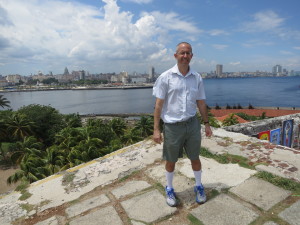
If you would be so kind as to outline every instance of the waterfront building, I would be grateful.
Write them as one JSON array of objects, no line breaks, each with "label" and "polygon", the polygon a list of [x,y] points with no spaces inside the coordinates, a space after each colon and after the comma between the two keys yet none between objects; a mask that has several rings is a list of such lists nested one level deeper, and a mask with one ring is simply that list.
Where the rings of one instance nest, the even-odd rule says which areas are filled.
[{"label": "waterfront building", "polygon": [[80,70],[79,73],[79,79],[81,80],[85,80],[85,71],[84,70]]},{"label": "waterfront building", "polygon": [[217,64],[216,67],[216,75],[219,77],[221,77],[223,73],[223,65],[219,64]]},{"label": "waterfront building", "polygon": [[275,65],[272,70],[273,75],[277,75],[278,76],[282,75],[282,69],[281,65]]},{"label": "waterfront building", "polygon": [[154,78],[155,72],[155,70],[153,66],[151,66],[149,70],[149,82],[154,82],[155,80],[155,76]]},{"label": "waterfront building", "polygon": [[7,80],[3,79],[0,79],[0,87],[4,87],[9,85],[8,84]]},{"label": "waterfront building", "polygon": [[21,75],[15,74],[17,75],[7,75],[6,77],[6,81],[9,83],[14,84],[19,83],[21,79]]}]

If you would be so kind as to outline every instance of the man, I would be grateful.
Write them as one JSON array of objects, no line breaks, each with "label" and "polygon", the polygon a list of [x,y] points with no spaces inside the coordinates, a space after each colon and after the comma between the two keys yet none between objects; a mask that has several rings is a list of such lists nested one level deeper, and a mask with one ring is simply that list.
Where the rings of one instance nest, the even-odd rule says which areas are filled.
[{"label": "man", "polygon": [[191,162],[192,168],[194,172],[196,183],[194,190],[196,194],[196,203],[205,203],[206,197],[203,186],[201,182],[201,162],[199,158],[201,139],[200,124],[196,115],[198,108],[203,120],[204,120],[206,136],[211,136],[212,132],[209,125],[206,105],[205,100],[205,95],[203,83],[201,76],[190,68],[189,64],[193,56],[191,44],[184,42],[180,42],[177,46],[174,56],[177,61],[176,65],[159,76],[153,88],[153,94],[156,98],[154,114],[154,125],[153,140],[159,144],[163,141],[162,138],[159,123],[161,117],[164,122],[164,127],[163,131],[164,135],[163,153],[163,157],[166,161],[165,165],[167,185],[165,189],[167,198],[167,204],[170,206],[177,206],[177,201],[173,186],[173,180],[175,165],[179,157],[182,157],[183,148]]}]

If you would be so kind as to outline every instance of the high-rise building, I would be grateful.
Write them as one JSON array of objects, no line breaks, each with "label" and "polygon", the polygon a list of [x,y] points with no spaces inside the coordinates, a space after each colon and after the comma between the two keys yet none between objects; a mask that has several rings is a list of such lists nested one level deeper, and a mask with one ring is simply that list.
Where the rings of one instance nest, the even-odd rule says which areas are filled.
[{"label": "high-rise building", "polygon": [[275,65],[272,70],[273,75],[281,75],[282,73],[282,67],[279,65]]},{"label": "high-rise building", "polygon": [[85,71],[84,70],[80,70],[79,73],[79,79],[81,80],[85,80]]},{"label": "high-rise building", "polygon": [[149,80],[150,82],[154,82],[154,80],[155,70],[153,66],[151,66],[149,70]]},{"label": "high-rise building", "polygon": [[217,64],[216,67],[216,74],[218,77],[222,76],[223,70],[223,65],[219,64]]}]

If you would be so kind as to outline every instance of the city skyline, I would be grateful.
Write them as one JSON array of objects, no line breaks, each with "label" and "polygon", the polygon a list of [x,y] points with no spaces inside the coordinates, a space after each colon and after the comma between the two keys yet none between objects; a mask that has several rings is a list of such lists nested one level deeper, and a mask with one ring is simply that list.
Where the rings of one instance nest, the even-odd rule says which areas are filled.
[{"label": "city skyline", "polygon": [[59,0],[53,1],[45,0],[15,1],[0,0],[0,74],[4,75],[15,74],[25,75],[36,74],[40,71],[44,74],[51,72],[58,74],[62,73],[62,68],[68,67],[70,71],[84,70],[93,73],[104,73],[125,71],[143,73],[148,72],[149,66],[154,65],[156,73],[160,73],[176,63],[173,56],[176,44],[181,41],[187,41],[192,44],[194,56],[191,63],[192,67],[199,72],[209,72],[215,70],[217,64],[223,64],[223,71],[234,72],[246,71],[253,72],[257,70],[271,72],[274,65],[280,65],[288,70],[300,71],[300,34],[298,6],[298,0],[288,0],[284,2],[280,0],[251,1],[225,0],[221,2],[215,2],[211,0],[192,0],[187,2],[182,0],[167,0],[163,1],[153,0]]}]

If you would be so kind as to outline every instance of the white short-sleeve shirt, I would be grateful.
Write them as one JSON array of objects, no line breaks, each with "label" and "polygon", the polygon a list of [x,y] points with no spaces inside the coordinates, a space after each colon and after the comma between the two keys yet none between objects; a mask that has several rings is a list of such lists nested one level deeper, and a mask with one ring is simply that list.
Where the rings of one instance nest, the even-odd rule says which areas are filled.
[{"label": "white short-sleeve shirt", "polygon": [[206,98],[204,88],[203,81],[201,75],[195,71],[190,69],[188,73],[184,76],[180,73],[177,64],[175,66],[161,74],[156,81],[153,88],[153,96],[160,99],[164,99],[164,104],[162,110],[161,116],[162,120],[166,123],[173,123],[187,120],[195,115],[197,111],[197,100],[203,100]]}]

